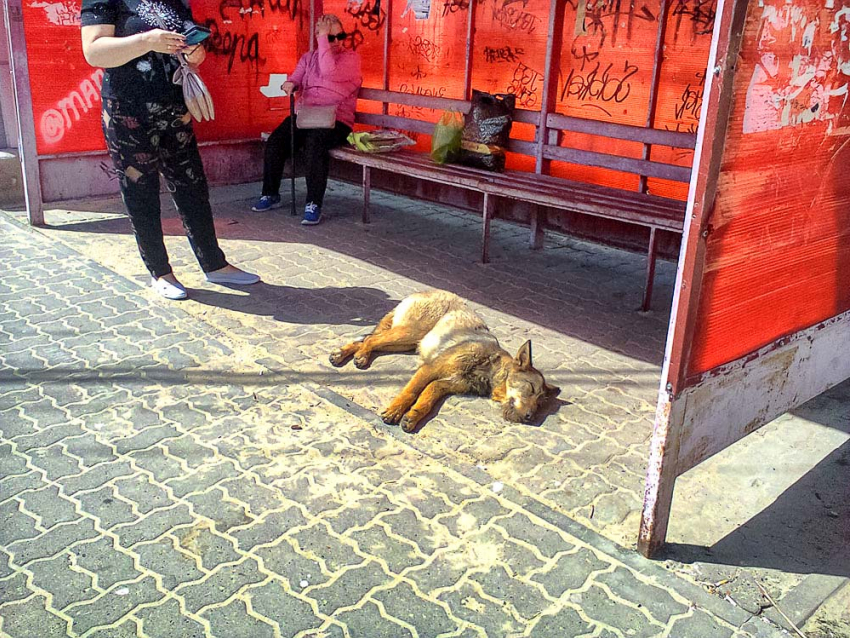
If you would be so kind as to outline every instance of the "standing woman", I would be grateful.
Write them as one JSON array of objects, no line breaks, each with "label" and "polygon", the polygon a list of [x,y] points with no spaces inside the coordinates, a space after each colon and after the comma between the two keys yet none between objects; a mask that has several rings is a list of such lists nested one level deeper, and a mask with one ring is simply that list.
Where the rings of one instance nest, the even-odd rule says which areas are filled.
[{"label": "standing woman", "polygon": [[[307,187],[307,200],[302,224],[315,225],[321,221],[323,199],[327,185],[331,149],[345,142],[354,125],[357,95],[362,84],[360,56],[355,51],[346,49],[343,43],[350,36],[344,32],[340,19],[332,14],[320,16],[316,26],[317,49],[303,55],[290,79],[282,87],[285,92],[298,91],[298,103],[295,120],[297,126],[299,109],[311,106],[336,106],[336,122],[333,128],[296,129],[295,145],[303,154]],[[270,136],[265,147],[263,193],[251,210],[264,211],[282,206],[279,191],[285,162],[290,153],[291,120],[288,116]]]},{"label": "standing woman", "polygon": [[189,113],[185,105],[181,87],[172,82],[174,71],[180,67],[176,55],[184,53],[190,65],[198,65],[205,59],[203,46],[186,47],[183,34],[193,23],[189,7],[180,0],[83,0],[81,15],[83,52],[88,63],[105,69],[102,87],[102,125],[109,153],[119,177],[122,196],[144,264],[152,275],[151,288],[168,299],[185,299],[188,293],[172,272],[163,238],[159,191],[159,172],[163,175],[181,218],[193,251],[209,282],[231,284],[254,284],[260,277],[229,265],[218,244],[209,199],[209,191]]}]

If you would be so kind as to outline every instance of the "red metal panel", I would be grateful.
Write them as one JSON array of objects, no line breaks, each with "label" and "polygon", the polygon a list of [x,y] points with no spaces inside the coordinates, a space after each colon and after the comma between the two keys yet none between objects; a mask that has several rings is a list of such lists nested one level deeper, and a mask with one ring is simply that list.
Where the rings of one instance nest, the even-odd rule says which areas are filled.
[{"label": "red metal panel", "polygon": [[[282,0],[265,4],[248,1],[193,0],[192,5],[195,18],[212,29],[213,33],[207,44],[209,54],[201,69],[202,76],[207,79],[216,107],[216,121],[197,125],[200,140],[255,138],[278,124],[282,117],[278,110],[285,107],[285,98],[267,98],[259,91],[268,81],[269,73],[286,73],[292,71],[300,53],[307,50],[306,28],[310,5],[302,0]],[[31,77],[32,96],[38,151],[42,155],[98,150],[105,148],[100,126],[100,85],[103,71],[89,67],[82,54],[79,19],[80,0],[57,0],[53,2],[25,2],[23,10]]]},{"label": "red metal panel", "polygon": [[791,334],[850,309],[850,137],[850,106],[846,106],[850,63],[847,41],[850,27],[846,8],[812,0],[767,0],[751,6],[734,91],[734,104],[715,206],[707,231],[705,265],[697,321],[687,372],[690,377],[742,357],[785,335]]}]

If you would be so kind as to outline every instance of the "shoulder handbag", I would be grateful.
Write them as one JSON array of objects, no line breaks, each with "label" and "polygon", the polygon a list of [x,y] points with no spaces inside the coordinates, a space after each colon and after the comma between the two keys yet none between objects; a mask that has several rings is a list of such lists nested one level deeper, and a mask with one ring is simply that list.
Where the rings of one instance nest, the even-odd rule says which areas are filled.
[{"label": "shoulder handbag", "polygon": [[295,121],[297,129],[334,129],[336,122],[336,105],[321,105],[323,106],[301,104],[296,110],[296,116]]}]

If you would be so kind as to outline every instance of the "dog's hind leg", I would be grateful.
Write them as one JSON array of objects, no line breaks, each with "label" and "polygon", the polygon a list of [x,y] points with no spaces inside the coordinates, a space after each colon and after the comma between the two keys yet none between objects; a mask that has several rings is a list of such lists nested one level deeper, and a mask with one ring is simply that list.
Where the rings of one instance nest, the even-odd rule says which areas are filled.
[{"label": "dog's hind leg", "polygon": [[373,352],[410,352],[415,350],[427,331],[412,325],[397,325],[380,332],[376,332],[364,339],[354,355],[354,365],[361,370],[369,366]]},{"label": "dog's hind leg", "polygon": [[423,364],[416,372],[404,388],[381,414],[382,419],[385,423],[392,424],[397,424],[409,409],[417,400],[424,389],[435,380],[438,375],[439,371],[428,364]]},{"label": "dog's hind leg", "polygon": [[403,430],[409,433],[414,431],[425,416],[429,414],[439,400],[446,396],[454,394],[462,394],[469,391],[469,383],[462,379],[442,379],[431,382],[421,393],[416,401],[403,417],[400,423]]},{"label": "dog's hind leg", "polygon": [[354,341],[332,352],[329,357],[330,362],[334,367],[339,367],[345,364],[361,347],[366,339],[373,336],[382,334],[392,327],[395,310],[394,308],[382,318],[369,336],[362,340]]}]

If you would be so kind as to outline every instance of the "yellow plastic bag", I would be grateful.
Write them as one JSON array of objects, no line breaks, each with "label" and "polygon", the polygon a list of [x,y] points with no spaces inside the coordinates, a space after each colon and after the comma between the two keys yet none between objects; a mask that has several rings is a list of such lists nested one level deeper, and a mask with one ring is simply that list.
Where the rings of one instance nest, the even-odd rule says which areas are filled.
[{"label": "yellow plastic bag", "polygon": [[444,112],[435,126],[432,137],[431,157],[434,162],[441,164],[453,161],[460,150],[464,125],[464,119],[462,114],[456,110],[451,109]]}]

